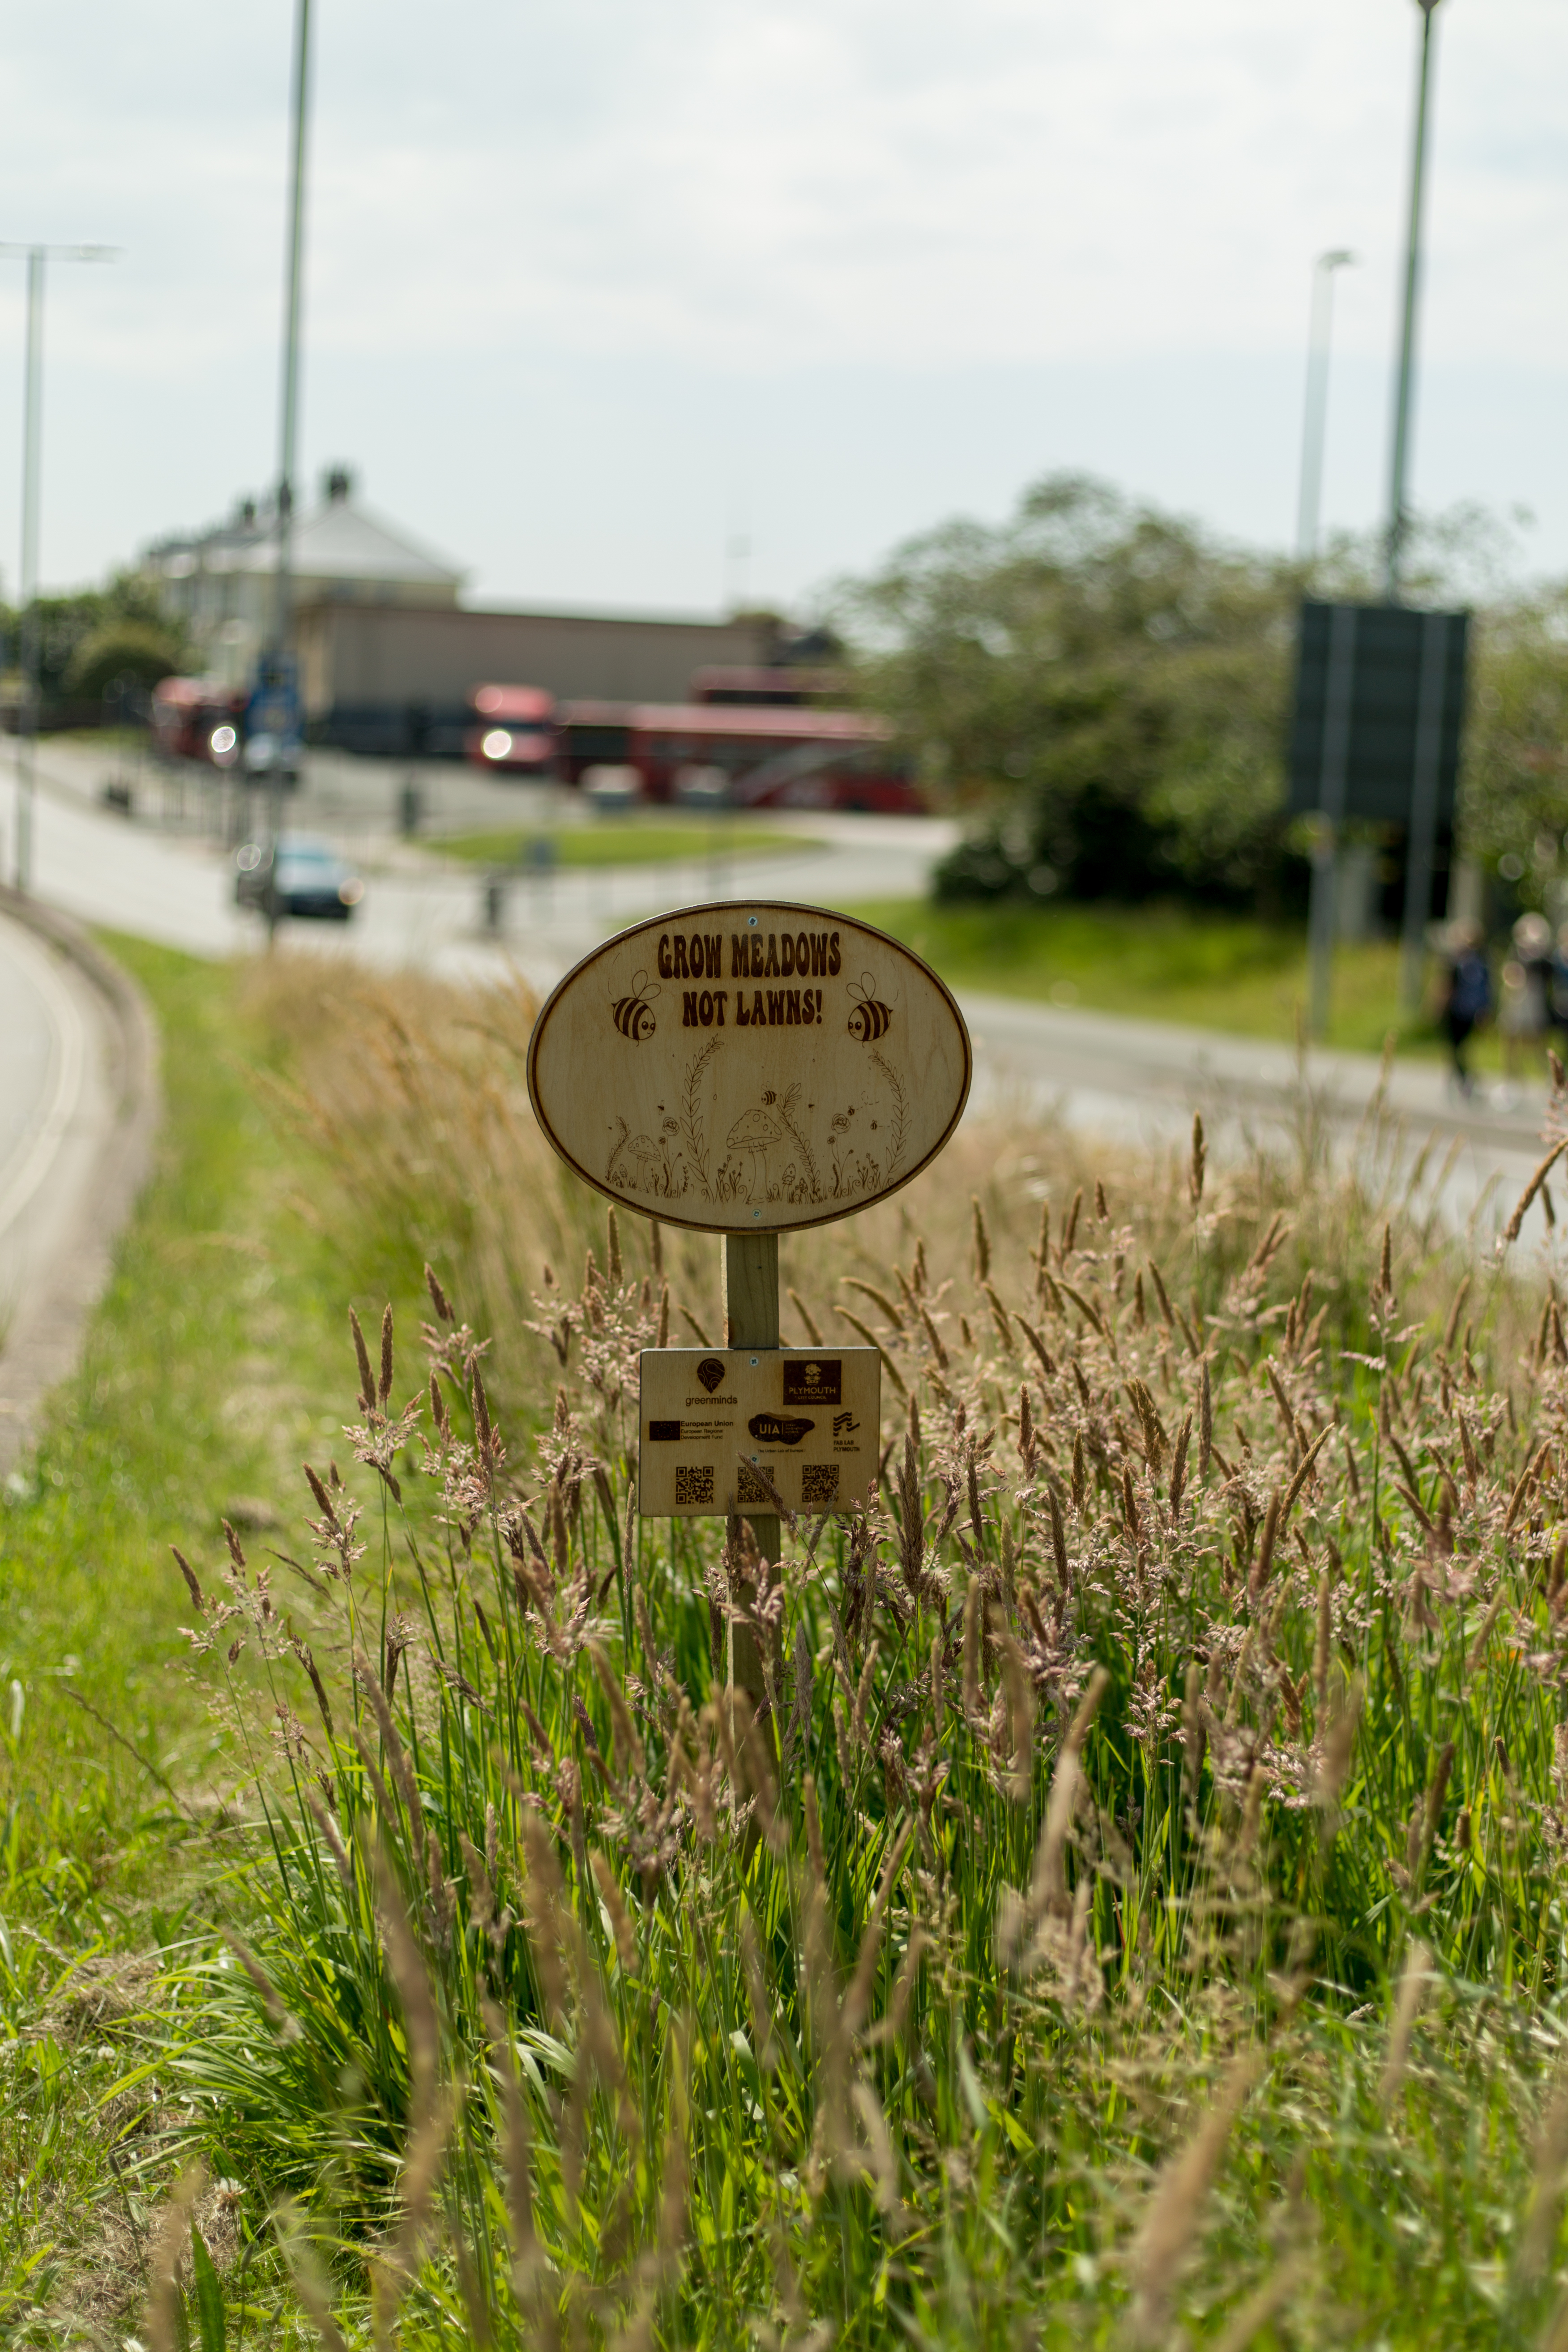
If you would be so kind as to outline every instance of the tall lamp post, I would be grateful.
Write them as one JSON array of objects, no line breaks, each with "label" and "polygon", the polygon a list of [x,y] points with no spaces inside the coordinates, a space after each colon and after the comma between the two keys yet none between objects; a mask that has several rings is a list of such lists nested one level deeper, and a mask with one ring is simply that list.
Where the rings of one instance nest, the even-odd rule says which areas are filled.
[{"label": "tall lamp post", "polygon": [[1313,563],[1317,551],[1326,427],[1334,275],[1340,268],[1353,265],[1356,257],[1348,250],[1335,249],[1320,254],[1313,269],[1298,526],[1298,555],[1304,567]]},{"label": "tall lamp post", "polygon": [[[1433,70],[1433,18],[1438,0],[1416,0],[1423,12],[1413,142],[1398,363],[1393,425],[1384,593],[1390,605],[1401,603],[1403,565],[1409,526],[1407,494],[1429,111]],[[1435,824],[1430,799],[1423,811],[1414,781],[1411,820],[1407,835],[1400,992],[1405,1010],[1414,1013],[1419,1007],[1425,960],[1425,936],[1429,913]],[[1430,683],[1423,667],[1422,727],[1429,735],[1440,723],[1441,669],[1433,668]],[[1428,709],[1434,691],[1439,702]]]},{"label": "tall lamp post", "polygon": [[1433,63],[1433,17],[1438,0],[1416,0],[1423,13],[1412,158],[1401,319],[1400,349],[1394,415],[1385,567],[1385,598],[1392,604],[1401,598],[1403,556],[1408,530],[1407,487],[1428,120]]},{"label": "tall lamp post", "polygon": [[43,316],[46,262],[50,258],[79,262],[100,262],[113,259],[118,249],[105,246],[0,243],[0,258],[25,258],[27,264],[20,566],[18,576],[22,701],[17,717],[15,875],[16,888],[25,894],[30,887],[36,741],[39,702],[39,641],[37,589],[41,460]]},{"label": "tall lamp post", "polygon": [[303,238],[310,0],[298,0],[292,64],[289,184],[282,373],[280,396],[276,640],[279,652],[286,652],[292,631],[292,520],[299,400],[299,358],[302,288]]},{"label": "tall lamp post", "polygon": [[[273,625],[274,679],[286,681],[293,627],[292,530],[297,446],[310,16],[310,0],[297,0],[291,76],[290,144],[277,514],[277,557]],[[275,934],[279,915],[278,883],[284,782],[281,744],[276,744],[268,781],[268,884],[267,910],[269,940]]]}]

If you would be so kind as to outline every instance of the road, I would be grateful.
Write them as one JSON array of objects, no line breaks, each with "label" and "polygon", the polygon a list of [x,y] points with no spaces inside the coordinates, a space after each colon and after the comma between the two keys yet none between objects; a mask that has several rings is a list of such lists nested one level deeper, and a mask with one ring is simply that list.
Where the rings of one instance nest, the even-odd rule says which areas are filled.
[{"label": "road", "polygon": [[[285,924],[285,934],[384,967],[417,966],[448,977],[484,976],[511,964],[537,986],[549,987],[591,946],[618,927],[669,906],[763,896],[831,904],[919,894],[954,830],[943,821],[792,814],[767,819],[768,830],[798,835],[800,849],[748,857],[740,832],[734,847],[674,865],[566,869],[511,885],[500,934],[485,929],[482,873],[398,841],[389,824],[399,771],[387,762],[338,763],[372,772],[331,793],[316,788],[289,823],[325,834],[363,866],[371,886],[351,925]],[[134,822],[105,809],[95,789],[101,761],[45,745],[34,831],[34,883],[39,896],[89,923],[119,928],[206,956],[247,951],[259,942],[258,919],[234,907],[230,851],[199,832]],[[458,772],[425,781],[426,793],[451,785],[451,801],[439,814],[468,827],[539,823],[553,798],[528,786],[500,785]]]},{"label": "road", "polygon": [[124,1042],[111,1005],[73,956],[7,911],[0,911],[0,1475],[10,1471],[41,1394],[68,1368],[71,1342],[107,1265],[107,1245],[120,1208],[114,1171],[126,1164]]},{"label": "road", "polygon": [[[396,839],[392,823],[405,771],[387,763],[321,759],[300,814],[362,860],[370,880],[365,901],[349,926],[286,924],[284,935],[382,967],[414,965],[450,978],[486,978],[510,968],[542,990],[611,929],[664,908],[707,900],[769,897],[837,905],[920,895],[952,830],[942,822],[810,814],[768,822],[800,834],[800,848],[764,857],[736,853],[674,866],[566,870],[511,884],[500,932],[487,933],[481,915],[481,877]],[[975,1110],[1051,1109],[1079,1129],[1151,1146],[1180,1141],[1200,1104],[1220,1151],[1295,1132],[1303,1101],[1296,1056],[1285,1047],[1075,1010],[965,993],[962,999],[976,1048]],[[233,907],[231,851],[193,831],[125,820],[100,804],[101,759],[46,745],[35,834],[38,895],[89,922],[128,930],[207,956],[255,950],[260,936],[257,919]],[[1460,1223],[1492,1181],[1506,1204],[1538,1158],[1543,1088],[1511,1105],[1492,1095],[1467,1104],[1452,1096],[1436,1065],[1405,1061],[1389,1076],[1386,1102],[1407,1130],[1406,1161],[1429,1133],[1455,1150],[1443,1182],[1446,1213]],[[436,825],[518,824],[548,816],[544,795],[458,770],[421,779]],[[1365,1055],[1313,1054],[1306,1073],[1313,1099],[1343,1149],[1380,1083],[1378,1063]]]},{"label": "road", "polygon": [[[0,917],[0,1253],[15,1243],[29,1209],[46,1182],[80,1098],[86,1045],[85,1024],[71,990],[44,946],[22,926]],[[0,1290],[14,1292],[16,1285],[0,1279]]]}]

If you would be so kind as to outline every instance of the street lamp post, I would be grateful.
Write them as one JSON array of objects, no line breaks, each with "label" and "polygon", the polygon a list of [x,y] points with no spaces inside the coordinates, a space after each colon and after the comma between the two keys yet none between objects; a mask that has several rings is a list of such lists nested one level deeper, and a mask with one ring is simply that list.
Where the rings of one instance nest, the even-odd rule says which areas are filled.
[{"label": "street lamp post", "polygon": [[[302,286],[306,149],[309,84],[310,0],[297,0],[291,80],[289,190],[280,412],[274,625],[274,641],[279,674],[285,669],[293,631],[292,532],[299,403],[299,363]],[[267,911],[269,940],[275,935],[279,916],[278,878],[284,780],[279,744],[276,749],[268,781],[268,885]]]},{"label": "street lamp post", "polygon": [[310,0],[298,0],[292,67],[289,192],[280,420],[276,635],[279,651],[287,649],[292,628],[292,521],[299,399],[299,354],[301,310]]},{"label": "street lamp post", "polygon": [[1412,159],[1401,320],[1400,350],[1394,416],[1385,570],[1385,596],[1390,604],[1400,602],[1402,566],[1409,520],[1406,502],[1422,226],[1433,53],[1433,16],[1438,0],[1416,0],[1423,15]]},{"label": "street lamp post", "polygon": [[1298,527],[1298,555],[1303,566],[1310,566],[1317,553],[1321,497],[1325,443],[1334,275],[1340,268],[1352,265],[1356,257],[1346,249],[1332,249],[1319,256],[1313,270]]},{"label": "street lamp post", "polygon": [[[1422,19],[1410,182],[1398,365],[1393,427],[1384,593],[1390,605],[1401,602],[1403,564],[1409,523],[1407,495],[1428,123],[1433,67],[1433,20],[1437,0],[1418,0]],[[1405,904],[1402,929],[1401,999],[1407,1013],[1418,1010],[1423,978],[1425,937],[1429,910],[1435,827],[1434,781],[1422,791],[1423,761],[1418,748],[1406,847]],[[1428,745],[1426,766],[1435,773],[1436,730],[1440,725],[1441,665],[1423,660],[1420,742]],[[1438,645],[1427,622],[1428,654]]]},{"label": "street lamp post", "polygon": [[15,877],[16,890],[25,894],[30,887],[36,741],[39,704],[39,643],[37,585],[41,476],[42,359],[45,271],[48,257],[88,263],[113,259],[117,249],[110,247],[0,243],[0,258],[25,258],[27,264],[20,562],[18,578],[22,699],[17,716]]}]

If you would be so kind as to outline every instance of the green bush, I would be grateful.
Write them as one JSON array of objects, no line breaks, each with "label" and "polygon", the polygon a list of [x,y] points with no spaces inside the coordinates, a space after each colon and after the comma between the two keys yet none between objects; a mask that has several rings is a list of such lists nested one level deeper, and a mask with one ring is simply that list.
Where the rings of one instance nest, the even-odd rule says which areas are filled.
[{"label": "green bush", "polygon": [[172,633],[149,624],[129,620],[110,620],[82,638],[74,650],[63,683],[67,698],[95,701],[120,680],[127,680],[139,688],[149,689],[179,669],[181,647]]}]

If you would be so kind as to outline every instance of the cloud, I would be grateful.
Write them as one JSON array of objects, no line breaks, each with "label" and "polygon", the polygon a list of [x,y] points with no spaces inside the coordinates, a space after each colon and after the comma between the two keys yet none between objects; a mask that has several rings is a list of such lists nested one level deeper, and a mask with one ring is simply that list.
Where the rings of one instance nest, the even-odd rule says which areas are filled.
[{"label": "cloud", "polygon": [[[357,383],[360,401],[400,409],[410,438],[441,429],[438,362],[450,369],[449,415],[462,410],[466,371],[603,370],[634,432],[638,371],[687,369],[742,386],[803,369],[932,373],[1294,359],[1300,350],[1311,254],[1347,242],[1364,262],[1341,287],[1338,334],[1344,357],[1385,363],[1392,339],[1418,14],[1405,0],[1320,0],[1311,9],[1240,0],[587,0],[324,1],[318,8],[309,225],[307,426],[350,448],[357,418],[311,408],[316,391]],[[16,22],[0,71],[7,233],[110,239],[127,248],[115,271],[50,295],[50,367],[167,394],[167,446],[136,453],[151,495],[177,480],[182,448],[215,451],[213,404],[245,427],[226,478],[235,487],[265,472],[280,294],[289,5],[217,11],[191,0],[58,0]],[[1568,12],[1555,0],[1442,0],[1423,348],[1430,362],[1568,369],[1568,315],[1542,293],[1560,278],[1568,215]],[[10,429],[6,363],[19,333],[19,283],[0,270],[0,436]]]}]

